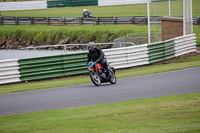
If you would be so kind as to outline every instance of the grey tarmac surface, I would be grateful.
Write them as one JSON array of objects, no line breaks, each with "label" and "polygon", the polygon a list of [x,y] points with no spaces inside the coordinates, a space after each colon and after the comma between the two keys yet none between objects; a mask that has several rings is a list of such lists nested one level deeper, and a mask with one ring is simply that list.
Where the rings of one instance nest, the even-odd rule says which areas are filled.
[{"label": "grey tarmac surface", "polygon": [[197,68],[192,68],[175,71],[139,76],[128,78],[118,79],[116,84],[112,85],[108,83],[101,85],[103,86],[96,87],[91,83],[71,86],[61,87],[39,90],[6,94],[0,94],[0,116],[26,113],[40,111],[58,109],[86,106],[98,104],[109,103],[131,100],[136,99],[148,98],[165,96],[172,95],[192,93],[200,93],[200,67],[195,67]]}]

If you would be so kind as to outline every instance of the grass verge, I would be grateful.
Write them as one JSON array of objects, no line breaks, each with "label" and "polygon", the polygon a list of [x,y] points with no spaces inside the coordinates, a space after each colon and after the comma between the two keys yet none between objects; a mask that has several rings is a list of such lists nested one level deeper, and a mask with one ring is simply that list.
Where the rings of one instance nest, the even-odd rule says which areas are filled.
[{"label": "grass verge", "polygon": [[[93,41],[98,43],[107,42],[112,42],[117,38],[125,36],[128,34],[135,33],[140,33],[145,32],[147,33],[148,26],[146,25],[142,26],[134,25],[103,25],[91,26],[87,25],[71,26],[53,26],[31,25],[24,25],[12,26],[8,26],[4,25],[6,26],[0,26],[0,43],[4,44],[5,45],[7,40],[20,43],[18,45],[26,46],[26,47],[30,46],[50,44],[56,44],[60,41],[67,38],[69,39],[69,43],[84,43]],[[197,46],[200,46],[200,26],[194,25],[194,32],[196,35],[197,39]],[[158,26],[151,26],[151,31],[158,31],[160,30],[160,26],[156,25]]]},{"label": "grass verge", "polygon": [[2,133],[6,132],[7,133],[21,133],[25,132],[31,133],[35,132],[52,133],[59,133],[63,132],[68,133],[115,133],[133,133],[135,132],[140,133],[171,132],[187,132],[198,133],[200,129],[200,112],[199,114],[200,106],[200,93],[193,93],[195,94],[190,94],[169,96],[136,100],[115,103],[96,105],[91,106],[74,108],[48,111],[38,112],[8,116],[0,117],[0,130]]},{"label": "grass verge", "polygon": [[[83,9],[87,9],[89,11],[93,13],[93,17],[112,17],[133,16],[147,16],[147,4],[127,4],[129,5],[125,5],[105,6],[87,6],[77,7],[57,8],[53,8],[34,10],[29,10],[23,11],[25,10],[19,11],[2,11],[2,16],[8,16],[29,17],[82,17],[82,15]],[[163,2],[158,2],[150,3],[151,15],[152,16],[168,16],[168,1],[161,1]],[[182,16],[183,6],[182,8],[183,3],[182,0],[171,1],[171,16]],[[200,15],[199,4],[200,6],[200,1],[198,0],[193,0],[193,16],[197,16],[196,17]]]},{"label": "grass verge", "polygon": [[[116,38],[120,37],[125,36],[130,33],[134,33],[147,32],[147,26],[127,25],[108,25],[110,26],[103,25],[91,26],[87,25],[71,26],[52,26],[32,25],[26,25],[12,26],[8,26],[4,25],[6,26],[1,26],[0,31],[0,42],[9,39],[15,41],[19,41],[19,39],[21,43],[26,42],[32,42],[28,44],[31,45],[35,45],[42,44],[40,45],[49,44],[55,44],[62,40],[67,38],[69,39],[69,43],[81,43],[93,41],[98,42],[113,42]],[[157,28],[158,26],[154,27]]]},{"label": "grass verge", "polygon": [[[121,70],[116,72],[117,79],[122,78],[137,76],[151,74],[164,72],[182,69],[200,66],[200,55],[196,55],[198,56],[191,56],[185,59],[183,59],[179,60],[174,63],[167,64],[151,65],[146,66],[139,68],[132,69],[126,70]],[[43,81],[32,82],[28,83],[24,83],[9,85],[0,86],[0,94],[12,93],[16,92],[27,91],[42,89],[57,87],[64,86],[74,85],[79,84],[90,83],[91,81],[89,77],[90,76],[80,76],[76,77],[71,77],[53,80]]]}]

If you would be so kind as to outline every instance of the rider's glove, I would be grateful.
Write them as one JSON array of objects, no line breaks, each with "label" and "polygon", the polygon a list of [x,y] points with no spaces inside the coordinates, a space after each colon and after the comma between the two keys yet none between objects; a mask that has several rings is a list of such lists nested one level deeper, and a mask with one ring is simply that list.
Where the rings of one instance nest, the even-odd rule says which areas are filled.
[{"label": "rider's glove", "polygon": [[96,60],[96,62],[100,62],[102,59],[101,60],[100,58]]}]

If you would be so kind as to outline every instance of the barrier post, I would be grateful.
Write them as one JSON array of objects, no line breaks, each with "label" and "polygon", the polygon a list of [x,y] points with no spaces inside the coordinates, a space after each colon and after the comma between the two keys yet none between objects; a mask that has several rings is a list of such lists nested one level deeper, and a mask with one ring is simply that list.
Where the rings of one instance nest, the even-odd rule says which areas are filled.
[{"label": "barrier post", "polygon": [[62,17],[62,24],[64,27],[65,23],[65,17]]},{"label": "barrier post", "polygon": [[18,25],[18,17],[15,17],[15,25]]},{"label": "barrier post", "polygon": [[96,25],[99,25],[99,17],[96,17]]},{"label": "barrier post", "polygon": [[46,17],[46,25],[49,25],[49,19],[50,18]]},{"label": "barrier post", "polygon": [[30,24],[33,25],[33,17],[30,17]]},{"label": "barrier post", "polygon": [[114,17],[114,25],[118,24],[117,23],[117,19],[118,18]]},{"label": "barrier post", "polygon": [[0,25],[3,25],[3,18],[4,17],[0,16]]},{"label": "barrier post", "polygon": [[82,17],[79,17],[79,25],[82,25]]},{"label": "barrier post", "polygon": [[134,15],[131,20],[132,20],[132,24],[134,24]]}]

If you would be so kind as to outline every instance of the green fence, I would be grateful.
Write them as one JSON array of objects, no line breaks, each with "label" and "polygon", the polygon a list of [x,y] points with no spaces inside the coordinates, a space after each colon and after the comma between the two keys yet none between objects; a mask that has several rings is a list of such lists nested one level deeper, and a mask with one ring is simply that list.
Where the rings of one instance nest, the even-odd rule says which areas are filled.
[{"label": "green fence", "polygon": [[148,45],[149,53],[148,52],[149,56],[149,63],[155,63],[161,61],[162,61],[173,58],[174,57],[175,57],[174,43],[174,39],[170,39],[172,40],[163,41],[154,43],[150,43],[152,44]]},{"label": "green fence", "polygon": [[47,3],[47,7],[50,8],[64,7],[68,7],[83,6],[89,6],[98,5],[98,0],[48,0]]},{"label": "green fence", "polygon": [[174,47],[175,47],[174,39],[169,39],[171,40],[164,41],[164,47],[165,45],[164,49],[165,48],[164,52],[165,54],[165,58],[164,56],[165,60],[171,59],[175,57],[175,51]]},{"label": "green fence", "polygon": [[61,77],[71,75],[81,74],[86,73],[88,72],[86,66],[85,67],[87,56],[87,52],[81,52],[83,53],[72,54],[62,55],[50,56],[33,58],[21,59],[19,60],[20,68],[20,73],[21,77],[20,80],[23,81],[35,80],[49,78],[57,77]]}]

